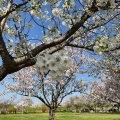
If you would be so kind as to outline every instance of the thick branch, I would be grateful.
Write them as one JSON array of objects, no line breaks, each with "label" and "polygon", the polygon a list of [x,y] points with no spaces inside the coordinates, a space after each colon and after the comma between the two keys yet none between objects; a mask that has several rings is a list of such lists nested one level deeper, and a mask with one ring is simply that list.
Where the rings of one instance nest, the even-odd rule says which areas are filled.
[{"label": "thick branch", "polygon": [[6,14],[5,14],[2,16],[0,16],[0,22],[11,13],[14,12],[14,11],[22,6],[27,4],[29,2],[24,2],[18,5],[16,5],[16,7],[11,10],[7,11]]},{"label": "thick branch", "polygon": [[65,41],[79,29],[90,16],[86,13],[84,13],[84,14],[79,22],[78,22],[69,30],[61,37],[54,40],[55,41],[45,43],[41,45],[40,45],[34,49],[30,52],[30,54],[28,54],[25,55],[25,56],[15,59],[15,61],[17,64],[21,64],[29,60],[30,60],[30,56],[29,55],[31,54],[33,57],[35,57],[37,54],[46,49],[54,46],[60,44]]},{"label": "thick branch", "polygon": [[2,32],[0,30],[0,54],[2,58],[4,64],[6,64],[10,61],[9,60],[13,59],[12,58],[9,54],[6,47],[5,43],[2,37]]},{"label": "thick branch", "polygon": [[[3,31],[5,24],[7,20],[8,16],[6,16],[1,22],[1,31]],[[8,13],[6,12],[10,11],[10,9],[13,3],[13,0],[10,0],[6,9],[5,13]]]},{"label": "thick branch", "polygon": [[108,99],[108,101],[113,102],[119,104],[120,104],[120,102],[114,101],[116,100]]},{"label": "thick branch", "polygon": [[44,104],[50,108],[51,106],[46,103],[43,98],[37,96],[33,96],[35,97],[42,101]]}]

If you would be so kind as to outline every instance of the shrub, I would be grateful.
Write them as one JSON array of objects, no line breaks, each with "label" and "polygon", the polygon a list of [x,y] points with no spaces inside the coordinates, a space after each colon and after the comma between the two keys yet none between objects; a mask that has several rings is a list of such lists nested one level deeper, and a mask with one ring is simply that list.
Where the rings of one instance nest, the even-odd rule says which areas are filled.
[{"label": "shrub", "polygon": [[14,107],[13,112],[14,113],[16,114],[17,111]]},{"label": "shrub", "polygon": [[5,110],[1,110],[1,114],[6,114],[6,111]]},{"label": "shrub", "polygon": [[66,112],[66,110],[63,110],[63,112]]},{"label": "shrub", "polygon": [[12,113],[12,110],[10,109],[8,109],[8,113]]},{"label": "shrub", "polygon": [[46,112],[46,107],[43,107],[42,110],[42,112]]}]

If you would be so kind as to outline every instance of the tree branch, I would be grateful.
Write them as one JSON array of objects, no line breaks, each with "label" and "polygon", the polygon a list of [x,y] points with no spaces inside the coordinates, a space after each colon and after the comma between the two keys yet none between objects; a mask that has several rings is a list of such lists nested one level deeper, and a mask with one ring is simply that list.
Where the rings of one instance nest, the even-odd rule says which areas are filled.
[{"label": "tree branch", "polygon": [[120,104],[120,102],[114,101],[116,100],[108,99],[108,101],[113,102],[119,104]]},{"label": "tree branch", "polygon": [[70,43],[66,45],[68,46],[72,46],[73,47],[85,49],[90,51],[94,51],[93,48],[90,48],[94,46],[95,45],[87,46],[83,46],[75,44]]},{"label": "tree branch", "polygon": [[[5,24],[7,20],[8,16],[6,16],[6,18],[5,16],[3,20],[2,18],[1,25],[1,31],[3,31]],[[11,7],[13,3],[13,0],[10,0],[7,7],[5,11],[5,13],[8,13],[9,12]]]},{"label": "tree branch", "polygon": [[9,63],[7,62],[12,60],[12,58],[8,52],[4,41],[2,36],[2,32],[0,30],[0,54],[2,58],[4,64],[8,64]]},{"label": "tree branch", "polygon": [[78,22],[69,30],[61,37],[56,39],[53,41],[44,43],[40,45],[34,49],[29,53],[22,57],[14,59],[16,60],[14,61],[18,64],[21,64],[29,60],[30,60],[30,53],[31,55],[31,56],[35,57],[37,54],[46,49],[57,45],[60,44],[65,41],[79,29],[83,24],[90,16],[86,13],[85,12],[83,16],[82,16],[80,21]]},{"label": "tree branch", "polygon": [[16,7],[11,10],[7,11],[6,14],[5,14],[2,16],[0,16],[0,22],[11,13],[15,11],[15,10],[28,3],[29,2],[24,2],[18,5],[16,5]]}]

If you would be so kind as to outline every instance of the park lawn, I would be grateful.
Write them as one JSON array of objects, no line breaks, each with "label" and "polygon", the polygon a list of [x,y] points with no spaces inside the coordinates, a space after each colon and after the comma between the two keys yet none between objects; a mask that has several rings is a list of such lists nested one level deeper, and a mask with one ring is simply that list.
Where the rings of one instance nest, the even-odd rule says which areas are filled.
[{"label": "park lawn", "polygon": [[[56,113],[56,115],[55,120],[120,120],[120,114],[104,114],[100,113],[102,114],[94,113]],[[4,114],[6,115],[0,114],[0,120],[48,120],[48,113],[37,113],[33,114]]]}]

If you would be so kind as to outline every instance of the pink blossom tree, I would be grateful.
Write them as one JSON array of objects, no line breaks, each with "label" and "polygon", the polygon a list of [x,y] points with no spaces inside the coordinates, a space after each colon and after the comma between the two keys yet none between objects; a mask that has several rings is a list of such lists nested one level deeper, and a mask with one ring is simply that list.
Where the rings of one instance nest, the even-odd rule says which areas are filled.
[{"label": "pink blossom tree", "polygon": [[106,99],[106,94],[104,90],[104,86],[100,84],[102,83],[95,81],[94,81],[92,85],[91,90],[89,96],[90,103],[94,105],[95,106],[95,110],[96,112],[96,107],[100,107],[102,112],[104,109],[103,110],[104,106],[105,106],[111,103]]},{"label": "pink blossom tree", "polygon": [[2,112],[7,113],[8,113],[8,109],[10,106],[10,105],[14,104],[14,101],[16,97],[14,95],[8,99],[5,99],[1,97],[0,102],[0,112],[4,111]]},{"label": "pink blossom tree", "polygon": [[79,112],[79,110],[81,106],[81,103],[84,101],[81,101],[80,97],[76,96],[73,96],[69,98],[70,104],[74,106],[75,107],[75,111],[78,112]]},{"label": "pink blossom tree", "polygon": [[62,107],[66,107],[67,111],[70,112],[70,108],[72,105],[70,101],[71,100],[67,100],[65,101],[60,104]]},{"label": "pink blossom tree", "polygon": [[22,97],[21,98],[14,107],[17,109],[21,109],[21,112],[24,113],[25,112],[25,108],[29,106],[32,106],[33,102],[31,98],[29,97],[24,96]]},{"label": "pink blossom tree", "polygon": [[118,110],[120,106],[120,99],[119,95],[120,97],[120,93],[119,90],[120,92],[119,85],[120,87],[119,76],[118,78],[119,74],[117,70],[117,73],[113,72],[114,73],[110,75],[114,75],[112,76],[107,77],[109,76],[107,76],[101,79],[103,80],[101,80],[102,82],[98,84],[99,83],[94,84],[94,85],[93,87],[90,95],[93,100],[93,102],[97,104],[98,105],[103,106],[111,103],[113,104],[117,104]]},{"label": "pink blossom tree", "polygon": [[[35,66],[27,68],[25,68],[14,74],[10,76],[10,80],[12,77],[14,84],[10,83],[11,82],[6,82],[5,86],[7,89],[7,91],[14,92],[18,93],[18,94],[26,96],[35,97],[42,101],[49,109],[49,120],[54,120],[55,115],[55,111],[62,101],[66,96],[71,94],[75,92],[84,93],[87,88],[87,85],[84,80],[80,79],[77,79],[77,75],[82,73],[82,74],[87,70],[82,68],[84,67],[82,66],[85,61],[89,63],[87,56],[79,56],[76,60],[76,56],[78,56],[79,52],[78,53],[72,49],[70,49],[69,52],[63,51],[63,50],[58,53],[52,54],[54,55],[49,54],[45,54],[45,56],[38,56],[36,64],[36,68]],[[73,61],[73,63],[71,59],[75,59]],[[73,53],[76,52],[76,54]],[[84,58],[84,62],[83,60]]]},{"label": "pink blossom tree", "polygon": [[33,75],[34,69],[34,68],[30,67],[32,68],[25,68],[25,69],[18,72],[17,74],[18,80],[16,77],[15,79],[18,83],[11,85],[10,83],[5,86],[13,92],[16,92],[21,95],[33,97],[35,97],[42,101],[49,109],[49,116],[50,116],[49,120],[54,120],[55,115],[55,111],[58,106],[59,106],[65,96],[66,97],[68,95],[73,94],[71,93],[78,92],[83,93],[86,89],[87,86],[86,85],[83,81],[84,80],[76,80],[75,76],[71,72],[69,76],[63,76],[65,77],[61,79],[63,80],[56,80],[49,78],[44,78],[41,74],[41,78],[36,75],[36,76],[32,76],[32,78],[31,79],[31,75]]}]

